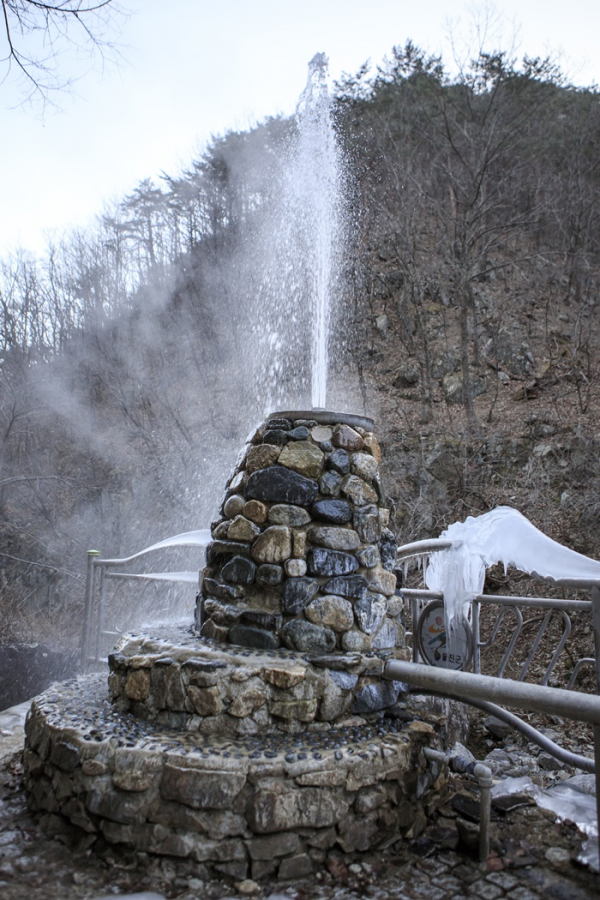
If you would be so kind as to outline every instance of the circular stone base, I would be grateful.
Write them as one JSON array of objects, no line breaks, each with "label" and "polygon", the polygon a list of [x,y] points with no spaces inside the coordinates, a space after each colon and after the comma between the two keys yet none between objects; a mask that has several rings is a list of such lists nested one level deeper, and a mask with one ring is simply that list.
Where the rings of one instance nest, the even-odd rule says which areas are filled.
[{"label": "circular stone base", "polygon": [[444,778],[436,764],[427,764],[421,751],[423,745],[441,746],[434,723],[385,718],[372,727],[350,719],[342,727],[302,734],[277,734],[218,739],[215,735],[171,730],[119,713],[109,701],[103,676],[90,675],[51,689],[34,701],[26,724],[25,779],[32,807],[47,814],[54,829],[62,822],[102,836],[107,842],[179,860],[200,877],[226,875],[235,878],[270,876],[293,878],[312,873],[333,846],[347,852],[370,850],[392,836],[419,834],[437,803]]}]

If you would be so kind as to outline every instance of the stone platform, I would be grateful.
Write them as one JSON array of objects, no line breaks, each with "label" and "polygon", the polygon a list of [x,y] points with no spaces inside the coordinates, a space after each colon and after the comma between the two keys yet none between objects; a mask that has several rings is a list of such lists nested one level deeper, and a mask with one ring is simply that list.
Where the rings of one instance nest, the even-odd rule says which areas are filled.
[{"label": "stone platform", "polygon": [[[126,637],[109,657],[109,690],[116,709],[167,727],[230,737],[278,731],[295,733],[322,728],[327,721],[333,724],[351,714],[372,717],[397,701],[402,685],[380,679],[387,655],[379,653],[305,654],[284,650],[252,650],[199,637],[188,629],[180,628],[161,632],[160,637],[144,633]],[[397,651],[394,655],[406,655],[408,651]]]},{"label": "stone platform", "polygon": [[437,722],[386,717],[371,725],[354,715],[335,727],[323,722],[320,729],[297,734],[280,732],[224,738],[206,732],[169,729],[117,710],[107,694],[105,677],[89,675],[49,691],[34,701],[26,725],[25,780],[32,807],[44,813],[46,824],[55,831],[69,823],[109,842],[185,862],[203,878],[218,874],[237,878],[276,875],[282,878],[303,877],[320,865],[332,847],[347,852],[372,849],[394,836],[418,834],[439,801],[444,775],[424,761],[422,746],[441,746]]}]

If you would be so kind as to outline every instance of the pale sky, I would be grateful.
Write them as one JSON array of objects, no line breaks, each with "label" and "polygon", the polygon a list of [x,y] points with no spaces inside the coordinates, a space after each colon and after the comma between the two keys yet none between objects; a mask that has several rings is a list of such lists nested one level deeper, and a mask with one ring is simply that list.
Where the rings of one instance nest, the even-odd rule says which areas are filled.
[{"label": "pale sky", "polygon": [[[42,251],[47,235],[59,235],[71,226],[86,225],[113,199],[123,196],[145,177],[157,179],[162,170],[174,175],[188,165],[212,134],[245,127],[266,116],[292,112],[306,80],[308,62],[317,51],[328,54],[332,79],[355,70],[368,59],[377,65],[393,45],[403,45],[409,38],[420,46],[449,60],[449,23],[460,42],[473,30],[470,9],[484,7],[483,3],[465,5],[442,0],[250,0],[120,0],[133,11],[119,39],[124,61],[102,73],[93,71],[79,81],[74,92],[61,98],[62,112],[48,110],[43,117],[28,107],[16,106],[18,94],[6,81],[0,88],[0,258],[20,246],[35,252]],[[503,0],[494,6],[504,19],[503,35],[495,44],[505,50],[517,33],[517,52],[533,55],[559,54],[564,68],[576,84],[600,83],[600,1],[591,0]]]}]

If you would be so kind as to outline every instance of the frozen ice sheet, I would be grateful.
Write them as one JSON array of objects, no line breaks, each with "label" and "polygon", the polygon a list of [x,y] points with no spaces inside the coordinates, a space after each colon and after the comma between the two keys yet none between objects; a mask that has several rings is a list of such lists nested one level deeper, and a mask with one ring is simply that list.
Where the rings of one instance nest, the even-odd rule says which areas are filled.
[{"label": "frozen ice sheet", "polygon": [[431,555],[425,577],[426,584],[430,589],[444,592],[448,628],[452,629],[455,622],[468,615],[471,601],[483,590],[486,568],[497,563],[503,563],[505,570],[512,565],[524,572],[552,580],[580,580],[600,583],[600,563],[558,543],[539,530],[523,515],[511,507],[501,506],[479,517],[469,517],[463,522],[452,523],[439,537],[453,540],[452,548]]}]

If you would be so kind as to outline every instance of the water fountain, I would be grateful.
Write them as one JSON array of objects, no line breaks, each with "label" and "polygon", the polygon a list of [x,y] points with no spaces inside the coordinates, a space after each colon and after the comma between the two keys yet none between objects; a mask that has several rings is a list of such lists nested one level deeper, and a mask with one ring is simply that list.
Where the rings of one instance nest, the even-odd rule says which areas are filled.
[{"label": "water fountain", "polygon": [[[326,93],[326,60],[321,53],[313,59],[298,113],[298,143],[291,167],[302,240],[312,260],[313,410],[271,413],[249,438],[230,477],[211,536],[201,580],[194,627],[149,630],[126,636],[109,657],[108,696],[105,675],[89,675],[51,690],[34,701],[26,726],[25,775],[31,803],[53,831],[75,826],[112,844],[171,858],[181,871],[201,875],[302,877],[323,863],[329,850],[364,851],[401,836],[416,837],[439,800],[444,777],[440,765],[426,761],[422,748],[441,745],[445,721],[412,716],[399,701],[403,685],[381,679],[387,660],[406,659],[401,599],[396,593],[396,546],[389,524],[390,513],[379,473],[381,455],[371,418],[316,409],[325,405],[328,318],[338,211],[322,201],[337,185],[336,153]],[[305,172],[307,146],[313,149],[313,177]]]}]

